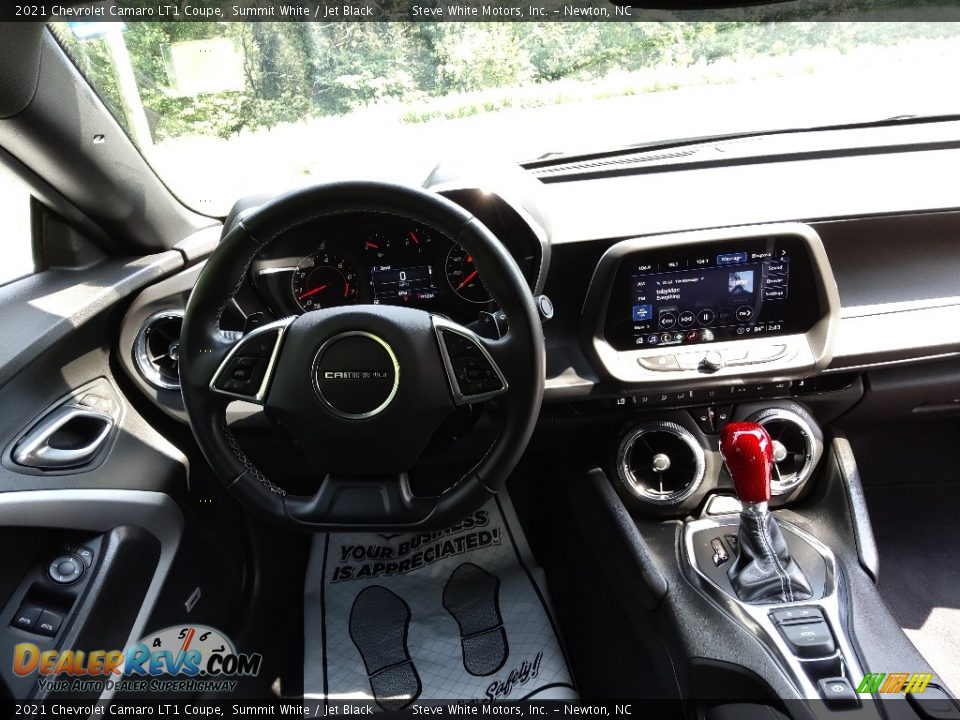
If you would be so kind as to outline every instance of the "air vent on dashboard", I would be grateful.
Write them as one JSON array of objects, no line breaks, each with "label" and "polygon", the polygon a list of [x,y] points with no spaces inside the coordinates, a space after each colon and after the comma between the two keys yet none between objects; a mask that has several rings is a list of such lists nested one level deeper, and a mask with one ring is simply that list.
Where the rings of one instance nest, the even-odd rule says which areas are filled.
[{"label": "air vent on dashboard", "polygon": [[696,490],[703,478],[705,469],[704,452],[691,433],[679,425],[668,422],[655,422],[639,426],[625,436],[618,451],[618,474],[627,489],[634,495],[645,502],[657,505],[671,505],[680,503],[687,498]]},{"label": "air vent on dashboard", "polygon": [[812,421],[793,411],[785,408],[770,408],[755,413],[746,419],[752,422],[756,422],[764,426],[773,440],[774,452],[775,470],[771,485],[772,495],[782,495],[798,487],[810,477],[822,453],[823,443]]},{"label": "air vent on dashboard", "polygon": [[144,322],[135,340],[133,351],[134,362],[138,370],[147,382],[159,389],[176,390],[180,389],[179,370],[179,346],[183,317],[183,310],[165,310],[149,316]]}]

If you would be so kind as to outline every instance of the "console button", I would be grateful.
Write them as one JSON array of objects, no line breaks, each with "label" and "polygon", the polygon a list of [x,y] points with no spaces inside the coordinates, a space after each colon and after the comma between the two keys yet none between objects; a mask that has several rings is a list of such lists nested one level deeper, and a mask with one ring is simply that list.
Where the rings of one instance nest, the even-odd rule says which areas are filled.
[{"label": "console button", "polygon": [[752,363],[755,362],[768,362],[779,358],[786,354],[786,345],[780,344],[774,344],[751,348],[747,355],[747,361]]},{"label": "console button", "polygon": [[52,637],[56,635],[59,630],[63,620],[62,615],[48,610],[43,610],[40,615],[36,628],[36,633]]},{"label": "console button", "polygon": [[928,685],[921,694],[915,693],[907,693],[906,698],[920,716],[928,720],[960,720],[960,710],[950,696],[942,689],[935,685]]},{"label": "console button", "polygon": [[714,420],[714,412],[712,407],[694,408],[690,411],[701,432],[708,435],[715,433]]},{"label": "console button", "polygon": [[720,538],[716,537],[710,540],[710,544],[713,551],[712,558],[714,565],[718,567],[729,560],[729,555]]},{"label": "console button", "polygon": [[683,327],[688,327],[694,324],[696,317],[692,311],[687,310],[680,313],[678,317],[679,324]]},{"label": "console button", "polygon": [[662,354],[638,358],[638,363],[643,367],[649,370],[662,371],[671,371],[680,369],[676,356],[672,354]]},{"label": "console button", "polygon": [[32,605],[22,605],[19,609],[11,621],[11,626],[30,632],[36,632],[36,627],[42,611],[40,607]]},{"label": "console button", "polygon": [[70,584],[80,579],[84,571],[84,563],[80,558],[74,555],[63,555],[53,560],[48,569],[48,575],[56,584]]},{"label": "console button", "polygon": [[818,689],[828,708],[836,710],[854,708],[859,707],[859,698],[849,681],[844,677],[835,677],[818,680]]},{"label": "console button", "polygon": [[92,549],[86,546],[80,546],[74,553],[83,560],[85,566],[88,568],[93,564],[94,554]]},{"label": "console button", "polygon": [[732,414],[733,405],[717,405],[715,408],[715,418],[714,420],[716,429],[718,430],[729,421]]},{"label": "console button", "polygon": [[822,621],[824,620],[821,610],[818,607],[810,606],[804,607],[797,607],[772,611],[770,615],[774,622],[779,625],[800,624]]},{"label": "console button", "polygon": [[735,315],[738,320],[742,322],[745,322],[749,320],[753,317],[754,311],[752,307],[747,305],[744,305],[737,308],[735,312]]},{"label": "console button", "polygon": [[822,657],[835,652],[835,644],[828,625],[823,620],[801,624],[779,625],[780,630],[794,654],[801,657]]}]

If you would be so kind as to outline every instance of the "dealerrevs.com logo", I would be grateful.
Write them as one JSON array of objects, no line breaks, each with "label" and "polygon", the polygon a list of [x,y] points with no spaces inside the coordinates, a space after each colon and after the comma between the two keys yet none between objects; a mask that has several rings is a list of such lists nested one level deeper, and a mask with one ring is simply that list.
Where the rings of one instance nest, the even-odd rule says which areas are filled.
[{"label": "dealerrevs.com logo", "polygon": [[234,691],[238,677],[253,677],[260,672],[263,657],[258,653],[238,653],[231,640],[215,628],[197,625],[170,627],[150,635],[122,650],[42,650],[34,643],[19,643],[14,647],[13,672],[22,677],[37,674],[40,688],[47,691],[97,691],[165,692]]}]

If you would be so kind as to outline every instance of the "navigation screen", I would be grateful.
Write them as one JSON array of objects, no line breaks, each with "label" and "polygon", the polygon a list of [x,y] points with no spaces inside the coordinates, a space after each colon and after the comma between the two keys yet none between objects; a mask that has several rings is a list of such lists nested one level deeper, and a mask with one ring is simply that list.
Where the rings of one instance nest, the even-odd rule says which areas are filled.
[{"label": "navigation screen", "polygon": [[630,255],[623,260],[615,285],[606,325],[607,340],[618,349],[635,349],[669,345],[682,345],[806,331],[816,316],[816,296],[805,251],[789,238],[745,241],[735,246],[712,244]]}]

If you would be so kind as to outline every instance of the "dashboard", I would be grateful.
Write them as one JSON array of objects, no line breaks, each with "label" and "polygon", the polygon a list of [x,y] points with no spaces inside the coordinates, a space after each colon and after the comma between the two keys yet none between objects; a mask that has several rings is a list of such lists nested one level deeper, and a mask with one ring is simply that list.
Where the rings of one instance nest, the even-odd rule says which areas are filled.
[{"label": "dashboard", "polygon": [[[638,413],[651,420],[685,424],[704,443],[715,437],[711,430],[744,403],[822,403],[828,416],[860,401],[856,412],[955,413],[957,392],[949,368],[916,380],[917,363],[947,364],[960,347],[954,330],[960,262],[954,239],[960,231],[960,211],[904,213],[903,198],[871,186],[897,214],[882,214],[856,204],[874,197],[860,192],[836,209],[841,193],[783,193],[753,202],[763,186],[791,187],[791,176],[808,165],[771,161],[765,164],[630,174],[558,181],[516,167],[509,189],[467,168],[460,178],[432,177],[423,184],[465,207],[491,229],[517,261],[533,292],[549,296],[556,312],[544,326],[547,360],[544,412],[623,420]],[[468,324],[494,308],[468,259],[447,237],[397,217],[356,214],[311,223],[286,234],[255,259],[236,300],[229,330],[246,331],[257,314],[272,319],[347,303],[407,304]],[[169,387],[153,380],[137,362],[138,337],[144,341],[147,359],[163,357],[168,343],[161,330],[172,335],[201,265],[197,264],[148,288],[132,305],[121,328],[119,355],[133,381],[169,416],[185,420],[174,368],[167,369]],[[808,161],[830,183],[878,178],[869,158],[855,156]],[[951,153],[886,155],[883,162],[931,169],[945,170]],[[700,199],[692,205],[681,203],[681,183]],[[877,400],[862,399],[868,378]],[[237,407],[235,417],[247,417],[253,410]],[[519,184],[530,193],[512,193]]]}]

